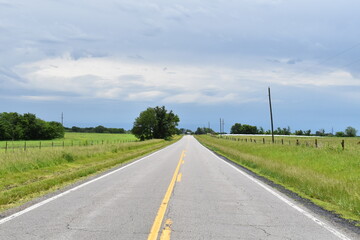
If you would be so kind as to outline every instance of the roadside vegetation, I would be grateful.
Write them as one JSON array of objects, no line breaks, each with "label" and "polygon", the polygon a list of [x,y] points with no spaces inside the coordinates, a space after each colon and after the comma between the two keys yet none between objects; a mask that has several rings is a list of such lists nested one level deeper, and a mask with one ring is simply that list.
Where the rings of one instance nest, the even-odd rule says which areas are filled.
[{"label": "roadside vegetation", "polygon": [[67,132],[66,132],[63,138],[60,138],[52,140],[29,140],[25,141],[21,140],[15,141],[0,141],[0,153],[6,150],[9,152],[22,151],[32,148],[42,149],[50,147],[60,147],[77,146],[100,145],[113,143],[117,143],[139,141],[133,134],[116,134],[104,133],[100,134],[96,133]]},{"label": "roadside vegetation", "polygon": [[[111,168],[148,154],[171,144],[181,138],[177,136],[167,141],[160,139],[144,141],[133,141],[137,139],[133,135],[125,134],[98,134],[76,133],[66,133],[65,137],[62,141],[87,141],[89,145],[56,147],[38,148],[30,148],[25,151],[21,150],[15,151],[0,151],[0,211],[22,204],[32,199],[63,187],[88,176],[99,173]],[[91,144],[97,142],[98,144]]]},{"label": "roadside vegetation", "polygon": [[276,139],[277,144],[270,144],[270,136],[265,141],[265,145],[263,142],[263,137],[244,136],[230,137],[216,137],[209,135],[200,135],[195,137],[203,144],[214,151],[266,178],[278,183],[321,206],[328,210],[336,212],[343,217],[360,223],[360,149],[359,138],[347,138],[345,150],[342,149],[339,138],[322,138],[318,140],[318,147],[314,146],[315,138],[301,138],[300,144],[296,144],[297,139],[289,137],[284,141],[278,137]]}]

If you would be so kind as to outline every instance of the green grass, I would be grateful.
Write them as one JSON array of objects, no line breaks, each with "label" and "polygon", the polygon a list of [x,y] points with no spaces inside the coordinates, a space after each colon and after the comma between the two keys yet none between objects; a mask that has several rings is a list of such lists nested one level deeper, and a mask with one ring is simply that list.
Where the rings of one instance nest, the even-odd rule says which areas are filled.
[{"label": "green grass", "polygon": [[134,135],[130,134],[113,134],[101,133],[103,134],[95,133],[80,133],[66,132],[64,138],[51,140],[46,140],[24,141],[0,141],[0,150],[5,152],[5,148],[7,144],[7,151],[14,151],[27,149],[32,148],[41,148],[52,147],[73,146],[96,145],[98,144],[135,141],[138,139]]},{"label": "green grass", "polygon": [[[255,137],[252,137],[252,143],[248,137],[247,142],[244,140],[233,140],[208,136],[197,136],[198,140],[211,149],[228,158],[277,183],[282,185],[328,210],[333,211],[348,219],[356,221],[360,224],[360,151],[359,138],[345,138],[346,147],[343,151],[340,143],[342,139],[336,138],[322,138],[318,140],[320,145],[317,149],[310,143],[314,143],[315,138],[309,138],[299,139],[301,142],[299,146],[295,145],[296,139],[290,138],[291,144],[281,144],[281,138],[277,138],[277,144],[262,143],[262,137],[254,142]],[[245,136],[237,137],[238,138],[245,139]]]},{"label": "green grass", "polygon": [[[175,137],[172,141],[158,140],[152,140],[140,142],[125,142],[107,143],[95,145],[82,146],[50,148],[44,148],[40,150],[36,148],[25,151],[4,152],[0,153],[0,211],[22,204],[27,201],[63,187],[90,175],[96,174],[106,170],[150,153],[171,144],[181,137]],[[89,139],[103,138],[104,137],[90,134],[82,137]],[[80,134],[75,134],[73,137],[81,138]]]}]

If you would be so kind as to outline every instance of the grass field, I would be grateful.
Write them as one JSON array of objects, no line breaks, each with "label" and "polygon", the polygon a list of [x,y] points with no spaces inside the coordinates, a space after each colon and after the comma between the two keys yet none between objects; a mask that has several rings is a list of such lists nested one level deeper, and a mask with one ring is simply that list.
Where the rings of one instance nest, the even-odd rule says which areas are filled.
[{"label": "grass field", "polygon": [[0,150],[4,152],[6,147],[8,151],[25,150],[23,149],[34,148],[55,147],[70,146],[76,146],[93,145],[107,143],[109,143],[135,141],[137,140],[135,136],[131,134],[109,134],[103,133],[105,134],[93,133],[80,133],[66,132],[65,137],[61,139],[47,140],[25,141],[0,141]]},{"label": "grass field", "polygon": [[318,139],[318,148],[314,147],[315,138],[299,138],[300,144],[296,145],[296,138],[287,138],[283,145],[280,137],[277,138],[277,144],[269,144],[269,140],[263,144],[262,137],[240,136],[234,137],[220,138],[202,135],[196,137],[199,141],[211,149],[237,163],[291,190],[325,208],[341,215],[346,218],[360,223],[360,153],[359,138],[345,138],[345,149],[343,151],[340,143],[342,139],[338,138],[324,138]]},{"label": "grass field", "polygon": [[43,148],[40,150],[37,148],[30,148],[25,151],[4,152],[0,152],[0,211],[19,205],[33,198],[38,197],[47,193],[58,189],[90,175],[95,174],[124,163],[169,145],[181,137],[175,137],[172,141],[158,140],[152,140],[140,142],[125,142],[136,139],[134,136],[118,134],[66,134],[64,141],[71,140],[82,140],[89,141],[104,140],[104,144],[98,144],[82,146],[54,147]]}]

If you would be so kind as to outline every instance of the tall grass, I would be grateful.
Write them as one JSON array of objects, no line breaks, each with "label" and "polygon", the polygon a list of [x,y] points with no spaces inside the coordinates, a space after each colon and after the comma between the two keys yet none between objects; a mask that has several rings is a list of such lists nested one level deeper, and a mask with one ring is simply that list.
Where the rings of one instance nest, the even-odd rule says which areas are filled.
[{"label": "tall grass", "polygon": [[39,196],[63,186],[67,185],[84,177],[100,172],[144,155],[164,147],[179,139],[177,136],[176,138],[170,141],[160,140],[153,140],[138,142],[119,143],[79,147],[57,148],[45,148],[41,151],[34,149],[30,149],[27,151],[19,151],[4,153],[0,153],[0,210],[4,210],[25,202],[35,197]]},{"label": "tall grass", "polygon": [[[311,200],[329,210],[334,211],[346,218],[360,222],[360,146],[356,145],[357,139],[346,139],[354,142],[342,151],[341,145],[334,145],[330,144],[320,148],[310,147],[304,144],[299,146],[293,145],[271,144],[261,144],[252,142],[238,141],[233,141],[222,138],[215,138],[208,136],[197,136],[198,140],[213,150],[246,167],[261,175],[266,177],[298,193],[302,196]],[[322,139],[331,142],[340,139]]]}]

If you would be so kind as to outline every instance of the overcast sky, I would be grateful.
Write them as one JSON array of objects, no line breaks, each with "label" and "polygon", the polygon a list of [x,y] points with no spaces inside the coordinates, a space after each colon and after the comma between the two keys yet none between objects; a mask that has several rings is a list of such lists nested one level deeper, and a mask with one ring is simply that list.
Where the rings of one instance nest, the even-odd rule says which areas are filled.
[{"label": "overcast sky", "polygon": [[209,125],[218,131],[220,117],[225,119],[225,131],[237,122],[270,128],[267,91],[267,86],[271,87],[272,92],[275,127],[291,127],[292,131],[299,129],[311,129],[315,131],[323,127],[328,132],[343,131],[348,125],[360,129],[360,13],[360,0],[311,1],[307,0],[210,0],[154,1],[138,0],[60,0],[0,0],[0,112],[30,112],[45,120],[59,122],[64,111],[64,126],[103,126],[131,128],[135,117],[146,108],[164,105],[178,114],[181,120],[179,127],[194,129]]}]

